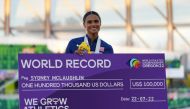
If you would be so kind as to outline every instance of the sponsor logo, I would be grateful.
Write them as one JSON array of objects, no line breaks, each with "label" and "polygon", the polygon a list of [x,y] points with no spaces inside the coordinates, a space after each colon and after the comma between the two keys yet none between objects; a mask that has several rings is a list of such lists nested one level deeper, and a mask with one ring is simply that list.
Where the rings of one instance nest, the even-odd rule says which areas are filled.
[{"label": "sponsor logo", "polygon": [[135,58],[133,58],[129,60],[130,67],[133,68],[139,68],[141,66],[141,62],[137,59]]}]

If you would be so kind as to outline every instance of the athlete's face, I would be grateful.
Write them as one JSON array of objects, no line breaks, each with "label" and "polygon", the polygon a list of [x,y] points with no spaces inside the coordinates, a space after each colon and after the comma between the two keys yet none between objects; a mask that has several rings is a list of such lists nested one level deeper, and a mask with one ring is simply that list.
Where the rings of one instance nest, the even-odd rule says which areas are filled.
[{"label": "athlete's face", "polygon": [[98,16],[92,14],[92,15],[87,16],[85,22],[84,21],[84,26],[88,34],[98,34],[98,33],[100,29],[101,24],[100,20]]}]

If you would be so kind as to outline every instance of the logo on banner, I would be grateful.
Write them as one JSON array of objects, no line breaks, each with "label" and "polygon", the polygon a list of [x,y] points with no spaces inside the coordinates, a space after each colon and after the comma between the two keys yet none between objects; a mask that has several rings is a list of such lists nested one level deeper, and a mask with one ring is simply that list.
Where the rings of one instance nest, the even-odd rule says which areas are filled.
[{"label": "logo on banner", "polygon": [[139,68],[141,64],[141,63],[138,59],[134,58],[133,58],[129,60],[130,67],[133,68]]},{"label": "logo on banner", "polygon": [[164,63],[165,64],[163,59],[142,59],[141,63],[142,61],[142,67],[145,68],[159,68],[164,67]]}]

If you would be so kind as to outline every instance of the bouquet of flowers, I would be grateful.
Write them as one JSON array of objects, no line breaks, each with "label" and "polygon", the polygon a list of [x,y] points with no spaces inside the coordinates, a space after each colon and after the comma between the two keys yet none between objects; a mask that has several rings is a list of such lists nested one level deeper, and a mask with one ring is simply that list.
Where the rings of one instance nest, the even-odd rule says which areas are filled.
[{"label": "bouquet of flowers", "polygon": [[85,42],[82,42],[78,47],[78,51],[81,51],[83,55],[84,54],[91,54],[90,46]]}]

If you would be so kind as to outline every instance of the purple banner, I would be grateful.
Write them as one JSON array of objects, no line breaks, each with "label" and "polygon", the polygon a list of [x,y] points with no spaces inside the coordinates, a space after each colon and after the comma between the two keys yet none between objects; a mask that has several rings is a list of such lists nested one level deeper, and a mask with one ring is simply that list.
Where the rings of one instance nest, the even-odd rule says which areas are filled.
[{"label": "purple banner", "polygon": [[165,80],[166,80],[165,68],[164,59],[164,54],[114,54],[102,55],[104,54],[96,55],[87,55],[81,56],[70,54],[19,54],[19,87],[20,105],[20,109],[154,109],[168,109],[167,98],[167,92]]}]

